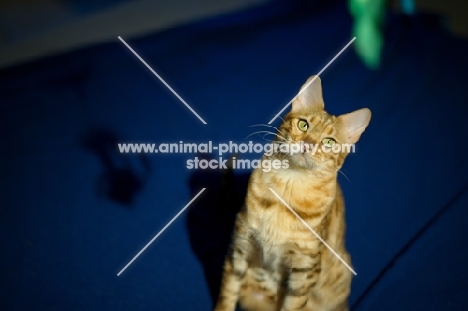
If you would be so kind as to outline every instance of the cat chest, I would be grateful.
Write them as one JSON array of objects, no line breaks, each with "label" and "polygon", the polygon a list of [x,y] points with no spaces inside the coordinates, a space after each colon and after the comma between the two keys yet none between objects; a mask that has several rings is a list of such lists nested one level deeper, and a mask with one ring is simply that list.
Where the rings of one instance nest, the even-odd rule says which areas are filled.
[{"label": "cat chest", "polygon": [[320,240],[300,221],[295,217],[288,220],[284,217],[276,217],[272,215],[268,222],[263,221],[259,221],[251,227],[251,236],[253,239],[257,254],[258,252],[265,262],[272,262],[272,259],[284,257],[293,250],[298,252],[305,251],[311,251],[319,246]]}]

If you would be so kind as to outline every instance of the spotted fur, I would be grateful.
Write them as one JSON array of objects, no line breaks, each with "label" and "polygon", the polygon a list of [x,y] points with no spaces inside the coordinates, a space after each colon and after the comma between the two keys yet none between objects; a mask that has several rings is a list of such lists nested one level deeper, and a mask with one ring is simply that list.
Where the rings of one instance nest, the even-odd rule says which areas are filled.
[{"label": "spotted fur", "polygon": [[[334,255],[269,189],[274,190],[288,205],[351,266],[350,257],[345,247],[345,224],[343,195],[337,181],[337,174],[349,152],[310,152],[304,151],[293,155],[283,152],[263,156],[262,160],[288,160],[289,168],[274,169],[268,172],[258,168],[254,170],[250,178],[245,205],[238,214],[230,250],[226,258],[220,294],[215,311],[234,311],[237,305],[247,311],[292,310],[348,311],[347,303],[352,275],[349,269],[341,262]],[[369,110],[365,108],[338,117],[328,114],[324,109],[321,83],[318,77],[312,76],[304,85],[278,130],[275,142],[289,144],[299,142],[318,144],[320,149],[324,138],[333,138],[337,144],[355,143],[368,125],[371,115]],[[301,131],[298,125],[299,120],[305,120],[309,125],[306,131]]]}]

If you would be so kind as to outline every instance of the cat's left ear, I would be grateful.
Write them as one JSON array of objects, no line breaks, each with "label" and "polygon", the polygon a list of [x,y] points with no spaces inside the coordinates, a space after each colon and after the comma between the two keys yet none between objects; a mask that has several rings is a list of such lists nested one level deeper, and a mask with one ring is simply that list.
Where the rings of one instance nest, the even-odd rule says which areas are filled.
[{"label": "cat's left ear", "polygon": [[371,111],[367,108],[363,108],[353,112],[339,116],[336,121],[339,122],[344,133],[347,143],[356,143],[359,139],[361,135],[370,122],[371,116]]},{"label": "cat's left ear", "polygon": [[314,75],[309,77],[305,84],[302,86],[297,98],[293,101],[292,106],[292,112],[296,112],[313,109],[324,109],[324,103],[322,95],[322,89],[321,80],[318,76]]}]

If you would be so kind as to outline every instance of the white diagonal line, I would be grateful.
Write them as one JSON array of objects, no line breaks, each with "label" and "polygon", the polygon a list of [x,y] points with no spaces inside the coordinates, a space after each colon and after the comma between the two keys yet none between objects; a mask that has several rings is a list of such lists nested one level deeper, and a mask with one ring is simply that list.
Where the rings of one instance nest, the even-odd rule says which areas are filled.
[{"label": "white diagonal line", "polygon": [[357,275],[357,273],[339,256],[322,238],[300,217],[283,199],[271,188],[268,189],[288,208],[305,226],[323,243],[340,261],[355,275]]},{"label": "white diagonal line", "polygon": [[206,188],[202,188],[202,189],[198,194],[193,197],[191,201],[186,204],[183,209],[170,220],[156,235],[153,239],[146,244],[140,252],[134,256],[132,260],[116,275],[118,276],[126,270],[154,241],[172,224],[195,200],[202,192],[206,190]]},{"label": "white diagonal line", "polygon": [[164,85],[185,105],[200,121],[206,125],[207,124],[198,114],[195,110],[191,108],[191,107],[182,97],[178,95],[178,93],[173,90],[170,86],[170,85],[165,82],[163,78],[152,69],[135,51],[119,36],[120,41],[141,61]]},{"label": "white diagonal line", "polygon": [[357,37],[353,37],[346,45],[346,46],[341,49],[319,72],[314,78],[305,85],[295,97],[291,99],[291,101],[286,104],[281,111],[278,112],[267,124],[271,124],[286,108],[290,106],[293,101],[313,82],[316,78],[322,74],[324,70],[328,68],[329,65],[335,61],[337,57],[343,53],[346,49],[356,38]]}]

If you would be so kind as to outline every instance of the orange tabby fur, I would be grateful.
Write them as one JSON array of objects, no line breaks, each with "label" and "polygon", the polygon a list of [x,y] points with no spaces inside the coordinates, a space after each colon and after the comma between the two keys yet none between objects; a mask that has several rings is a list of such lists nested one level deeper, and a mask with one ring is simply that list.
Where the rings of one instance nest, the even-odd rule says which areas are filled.
[{"label": "orange tabby fur", "polygon": [[[352,275],[349,269],[305,226],[269,189],[273,189],[325,241],[346,262],[351,266],[350,257],[345,248],[345,236],[344,201],[337,180],[337,172],[342,166],[347,152],[318,152],[314,155],[308,152],[291,155],[279,152],[270,156],[264,155],[262,160],[288,160],[289,168],[274,169],[266,173],[260,168],[254,170],[250,178],[245,205],[238,214],[230,250],[225,262],[223,280],[215,311],[234,311],[238,304],[245,310],[253,311],[286,310],[301,310],[338,311],[348,310],[347,303]],[[279,143],[293,143],[301,141],[320,145],[324,138],[333,138],[337,144],[355,143],[370,121],[370,111],[366,108],[337,117],[333,116],[324,111],[321,83],[318,77],[306,87],[313,80],[311,76],[292,104],[291,111],[280,126],[275,141]],[[307,131],[301,131],[298,125],[299,119],[308,122]]]}]

